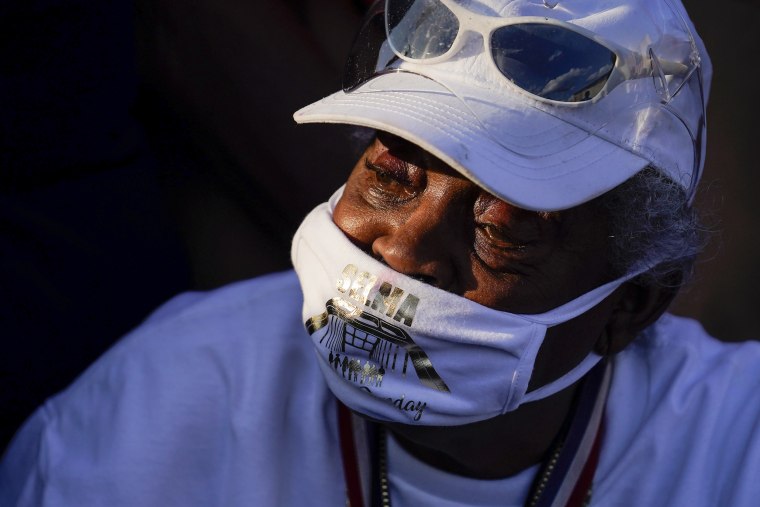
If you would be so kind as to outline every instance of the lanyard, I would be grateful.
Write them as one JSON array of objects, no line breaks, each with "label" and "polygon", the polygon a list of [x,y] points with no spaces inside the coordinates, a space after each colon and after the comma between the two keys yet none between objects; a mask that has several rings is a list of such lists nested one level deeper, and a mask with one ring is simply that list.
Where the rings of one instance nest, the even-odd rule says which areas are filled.
[{"label": "lanyard", "polygon": [[[594,474],[598,463],[603,433],[603,415],[611,380],[611,362],[605,359],[590,371],[579,391],[569,423],[549,459],[545,462],[532,487],[525,507],[581,507],[589,504]],[[347,507],[371,507],[390,506],[390,494],[385,471],[385,435],[373,424],[350,412],[342,403],[338,402],[339,434],[347,493]],[[376,438],[379,432],[381,439]]]},{"label": "lanyard", "polygon": [[580,390],[564,439],[540,472],[529,496],[527,507],[581,507],[589,504],[593,479],[598,462],[604,430],[603,417],[612,376],[612,362],[605,358],[589,372]]}]

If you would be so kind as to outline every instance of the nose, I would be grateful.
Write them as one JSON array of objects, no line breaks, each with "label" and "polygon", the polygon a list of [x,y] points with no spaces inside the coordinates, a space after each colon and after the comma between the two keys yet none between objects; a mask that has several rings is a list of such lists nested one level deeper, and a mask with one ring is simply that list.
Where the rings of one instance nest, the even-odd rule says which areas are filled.
[{"label": "nose", "polygon": [[458,258],[461,254],[465,234],[462,226],[464,214],[461,204],[455,199],[430,196],[424,199],[400,221],[387,229],[372,242],[372,252],[394,270],[444,290],[456,292]]}]

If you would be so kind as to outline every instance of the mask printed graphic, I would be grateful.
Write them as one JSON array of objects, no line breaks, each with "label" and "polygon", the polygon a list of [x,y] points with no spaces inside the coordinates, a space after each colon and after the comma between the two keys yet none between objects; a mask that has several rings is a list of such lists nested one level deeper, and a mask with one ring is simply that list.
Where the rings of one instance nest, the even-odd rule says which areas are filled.
[{"label": "mask printed graphic", "polygon": [[[312,336],[326,326],[326,330],[313,337],[330,350],[330,361],[336,368],[340,367],[344,376],[348,370],[354,381],[360,376],[359,383],[380,387],[386,370],[396,371],[398,367],[404,377],[408,368],[412,367],[421,382],[431,388],[444,392],[450,391],[435,370],[426,354],[414,342],[410,335],[404,330],[404,326],[411,327],[419,299],[415,296],[384,282],[378,286],[371,300],[368,296],[378,277],[367,272],[358,272],[358,268],[350,263],[343,270],[337,284],[337,290],[344,295],[331,298],[326,304],[326,311],[306,322],[307,329]],[[378,317],[362,309],[364,305],[397,321],[398,325],[391,320]],[[359,359],[346,360],[348,356],[360,357],[366,353],[367,359],[362,367]],[[338,318],[330,321],[330,314]],[[339,354],[344,353],[342,362]]]}]

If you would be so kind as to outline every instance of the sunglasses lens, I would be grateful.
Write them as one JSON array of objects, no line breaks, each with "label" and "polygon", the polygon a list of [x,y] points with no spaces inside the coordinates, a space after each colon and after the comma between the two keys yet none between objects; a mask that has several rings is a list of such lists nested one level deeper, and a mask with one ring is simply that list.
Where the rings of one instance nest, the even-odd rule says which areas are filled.
[{"label": "sunglasses lens", "polygon": [[456,17],[447,7],[437,0],[388,0],[386,6],[386,17],[388,36],[389,41],[395,53],[407,58],[423,60],[440,56],[447,52],[452,46],[459,29],[459,23]]},{"label": "sunglasses lens", "polygon": [[555,25],[526,23],[501,27],[494,31],[491,38],[491,48],[494,61],[501,72],[517,86],[535,95],[547,99],[565,102],[583,102],[593,99],[605,85],[615,65],[616,55],[606,47],[583,35]]}]

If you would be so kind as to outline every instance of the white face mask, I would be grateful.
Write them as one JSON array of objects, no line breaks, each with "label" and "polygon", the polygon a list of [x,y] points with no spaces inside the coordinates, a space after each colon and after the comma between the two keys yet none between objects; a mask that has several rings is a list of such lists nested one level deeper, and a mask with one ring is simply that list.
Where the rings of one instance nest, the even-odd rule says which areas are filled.
[{"label": "white face mask", "polygon": [[341,194],[341,189],[330,200],[314,209],[306,218],[295,235],[292,248],[292,259],[304,293],[303,318],[316,350],[321,369],[332,392],[349,408],[378,420],[423,425],[459,425],[487,419],[517,409],[521,404],[547,397],[570,386],[588,372],[602,357],[592,353],[565,375],[526,394],[537,353],[543,341],[547,328],[570,320],[597,305],[632,275],[601,286],[549,312],[533,315],[519,315],[492,309],[416,280],[393,270],[356,247],[332,221],[332,211]]}]

